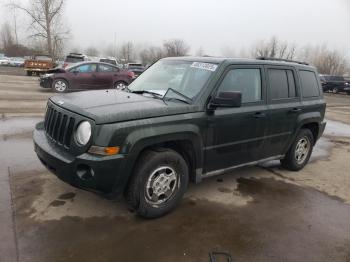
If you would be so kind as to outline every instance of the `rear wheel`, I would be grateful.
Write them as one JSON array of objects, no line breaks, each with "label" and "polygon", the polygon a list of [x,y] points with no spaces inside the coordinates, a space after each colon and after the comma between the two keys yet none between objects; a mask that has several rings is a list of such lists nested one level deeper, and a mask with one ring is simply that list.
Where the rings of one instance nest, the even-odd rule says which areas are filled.
[{"label": "rear wheel", "polygon": [[296,138],[294,142],[288,151],[284,159],[280,160],[283,167],[289,170],[293,171],[297,171],[302,169],[307,163],[308,162],[312,152],[314,143],[314,140],[312,132],[308,129],[301,129]]},{"label": "rear wheel", "polygon": [[65,80],[61,79],[58,79],[54,80],[53,84],[53,88],[55,92],[62,93],[67,91],[69,86],[68,87],[68,82]]},{"label": "rear wheel", "polygon": [[126,82],[122,81],[119,81],[114,84],[114,88],[118,90],[123,90],[128,86]]},{"label": "rear wheel", "polygon": [[129,204],[137,213],[139,215],[146,218],[153,218],[163,216],[175,208],[181,200],[187,188],[189,178],[188,169],[186,162],[181,155],[174,151],[169,149],[161,149],[156,151],[152,150],[149,150],[143,153],[138,162],[134,173],[127,190],[126,197]]},{"label": "rear wheel", "polygon": [[32,71],[26,71],[27,76],[32,76]]}]

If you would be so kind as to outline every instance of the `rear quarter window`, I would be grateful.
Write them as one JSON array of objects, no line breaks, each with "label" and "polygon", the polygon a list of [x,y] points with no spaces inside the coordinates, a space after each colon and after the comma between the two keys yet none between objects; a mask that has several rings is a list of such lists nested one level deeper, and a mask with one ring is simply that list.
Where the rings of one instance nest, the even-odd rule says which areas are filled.
[{"label": "rear quarter window", "polygon": [[300,70],[299,73],[301,82],[302,92],[304,98],[317,97],[320,95],[320,92],[318,84],[318,80],[315,73],[312,71]]}]

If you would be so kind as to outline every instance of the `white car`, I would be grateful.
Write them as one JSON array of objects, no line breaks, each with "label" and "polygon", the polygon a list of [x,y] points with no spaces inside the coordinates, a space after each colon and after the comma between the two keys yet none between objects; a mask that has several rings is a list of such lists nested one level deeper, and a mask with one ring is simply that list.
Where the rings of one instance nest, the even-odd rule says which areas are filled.
[{"label": "white car", "polygon": [[16,67],[20,67],[24,66],[25,60],[24,58],[18,57],[14,57],[9,60],[9,65],[12,66]]},{"label": "white car", "polygon": [[6,57],[1,57],[0,60],[0,65],[9,65],[10,59]]}]

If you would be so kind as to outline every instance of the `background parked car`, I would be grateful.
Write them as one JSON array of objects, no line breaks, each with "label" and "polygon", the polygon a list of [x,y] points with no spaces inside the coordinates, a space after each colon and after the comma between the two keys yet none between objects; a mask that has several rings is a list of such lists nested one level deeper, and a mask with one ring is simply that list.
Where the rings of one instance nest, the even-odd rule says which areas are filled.
[{"label": "background parked car", "polygon": [[135,77],[133,72],[121,69],[116,66],[110,64],[98,62],[84,62],[65,69],[61,68],[52,69],[48,74],[42,76],[40,79],[40,85],[45,88],[51,88],[57,92],[66,92],[70,90],[108,89],[110,88],[123,89],[131,83]]},{"label": "background parked car", "polygon": [[23,67],[25,63],[25,59],[21,57],[12,57],[14,58],[10,58],[9,62],[9,66],[18,67]]},{"label": "background parked car", "polygon": [[114,58],[101,58],[100,57],[99,62],[108,63],[119,67],[120,68],[121,68],[120,64],[116,61],[118,60]]},{"label": "background parked car", "polygon": [[63,68],[67,68],[77,63],[83,62],[85,61],[89,61],[89,58],[85,55],[78,53],[69,53],[71,54],[67,55],[64,61]]},{"label": "background parked car", "polygon": [[4,57],[0,58],[0,65],[8,65],[10,60],[8,57]]},{"label": "background parked car", "polygon": [[347,92],[349,95],[350,93],[350,86],[349,81],[346,80],[343,76],[329,75],[323,75],[319,78],[321,78],[321,81],[323,89],[326,92],[338,93],[341,92]]},{"label": "background parked car", "polygon": [[45,73],[49,70],[55,67],[56,65],[53,59],[48,55],[35,55],[29,59],[25,60],[24,66],[25,68],[24,69],[27,73],[28,77],[29,76],[33,75],[33,73],[38,74]]},{"label": "background parked car", "polygon": [[131,70],[135,75],[135,77],[137,77],[145,71],[145,67],[140,63],[129,63],[127,64],[127,68],[130,72]]},{"label": "background parked car", "polygon": [[320,78],[322,86],[324,92],[331,92],[335,93],[342,92],[347,92],[349,95],[350,93],[350,83],[347,82],[343,76],[327,75],[320,75]]}]

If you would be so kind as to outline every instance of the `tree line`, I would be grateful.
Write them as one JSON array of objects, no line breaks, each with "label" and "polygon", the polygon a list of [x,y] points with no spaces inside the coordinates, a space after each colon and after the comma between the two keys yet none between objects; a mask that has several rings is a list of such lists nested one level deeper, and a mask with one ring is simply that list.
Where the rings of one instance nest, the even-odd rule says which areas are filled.
[{"label": "tree line", "polygon": [[[4,52],[8,56],[22,56],[31,55],[35,53],[46,53],[56,58],[63,57],[66,52],[75,52],[84,53],[89,56],[113,56],[125,63],[139,61],[146,65],[151,64],[164,57],[175,56],[182,56],[192,54],[199,56],[210,55],[210,52],[206,53],[202,47],[191,53],[191,46],[182,39],[172,39],[166,40],[160,45],[149,45],[145,46],[129,41],[122,43],[115,44],[110,44],[102,49],[94,46],[90,46],[83,50],[76,48],[68,48],[66,44],[71,37],[71,33],[64,22],[64,9],[66,0],[29,0],[26,6],[15,0],[8,0],[7,6],[12,21],[4,21],[0,28],[0,52]],[[276,37],[271,37],[270,39],[257,42],[251,46],[238,52],[235,48],[226,46],[221,49],[221,56],[252,58],[264,56],[274,58],[293,59],[307,62],[317,67],[318,71],[323,74],[330,74],[341,75],[350,73],[349,65],[345,52],[327,47],[326,45],[320,46],[298,46],[295,44],[280,40]],[[22,42],[19,41],[17,25],[19,20],[18,16],[22,17],[26,17],[29,22],[27,26],[27,35]]]}]

